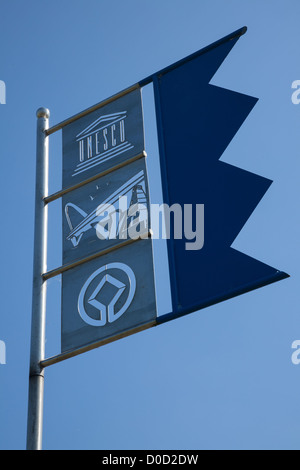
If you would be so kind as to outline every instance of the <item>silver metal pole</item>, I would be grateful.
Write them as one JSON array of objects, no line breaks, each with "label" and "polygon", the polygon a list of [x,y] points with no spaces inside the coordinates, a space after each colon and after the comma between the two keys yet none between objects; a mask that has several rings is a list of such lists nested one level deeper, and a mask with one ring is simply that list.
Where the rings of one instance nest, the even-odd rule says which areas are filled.
[{"label": "silver metal pole", "polygon": [[44,392],[44,369],[40,366],[40,362],[44,359],[45,353],[45,330],[46,308],[46,283],[41,275],[47,271],[47,235],[48,215],[47,204],[45,204],[44,199],[48,194],[48,138],[45,131],[49,128],[49,119],[50,113],[48,109],[44,108],[40,108],[37,112],[37,139],[36,162],[36,180],[35,213],[34,252],[33,275],[33,288],[32,311],[30,363],[29,380],[28,412],[27,435],[27,450],[41,450],[42,446],[43,400]]}]

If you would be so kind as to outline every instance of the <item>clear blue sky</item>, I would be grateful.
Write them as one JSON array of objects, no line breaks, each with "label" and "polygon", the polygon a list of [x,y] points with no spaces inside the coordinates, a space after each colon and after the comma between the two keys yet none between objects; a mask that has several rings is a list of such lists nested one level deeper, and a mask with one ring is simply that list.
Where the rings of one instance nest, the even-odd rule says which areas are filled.
[{"label": "clear blue sky", "polygon": [[[45,2],[38,0],[1,1],[1,58],[0,77],[7,85],[7,105],[0,105],[0,135],[1,291],[0,340],[6,342],[8,364],[0,366],[0,449],[24,449],[26,444],[27,400],[30,338],[34,207],[36,111],[42,105],[51,110],[50,123],[54,124],[112,95],[151,74],[245,25],[249,31],[240,40],[211,83],[260,98],[258,103],[223,156],[223,160],[273,180],[273,184],[235,241],[233,246],[243,252],[290,274],[291,278],[193,314],[181,319],[122,340],[48,368],[45,375],[44,449],[300,449],[300,419],[299,395],[300,368],[291,363],[291,343],[300,338],[299,169],[300,106],[291,104],[291,82],[300,79],[299,43],[299,0],[257,0],[131,0],[110,2],[98,0],[69,0]],[[49,282],[47,309],[47,356],[60,353],[60,281],[57,277]],[[60,217],[59,202],[50,209],[49,269],[60,264]],[[59,133],[50,139],[51,192],[59,190],[61,173],[61,142]],[[155,128],[150,121],[146,131],[150,184],[155,188],[156,175]],[[166,307],[164,276],[157,257],[156,264],[159,278],[158,293],[160,314]]]}]

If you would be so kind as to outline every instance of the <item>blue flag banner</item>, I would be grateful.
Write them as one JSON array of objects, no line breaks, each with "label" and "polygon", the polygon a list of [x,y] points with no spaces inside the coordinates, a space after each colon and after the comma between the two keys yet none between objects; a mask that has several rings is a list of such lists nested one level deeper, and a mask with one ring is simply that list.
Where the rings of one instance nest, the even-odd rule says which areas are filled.
[{"label": "blue flag banner", "polygon": [[257,102],[256,98],[215,86],[209,83],[246,28],[244,28],[229,36],[152,76],[154,88],[164,203],[170,206],[174,204],[205,204],[205,241],[202,250],[186,251],[185,240],[172,237],[167,240],[170,272],[173,312],[157,319],[158,324],[288,277],[286,273],[280,271],[231,248],[232,243],[272,183],[272,181],[218,160],[225,150]]},{"label": "blue flag banner", "polygon": [[[62,122],[47,131],[49,135],[63,128],[64,167],[63,190],[47,198],[47,202],[62,197],[64,224],[63,236],[64,266],[43,275],[44,281],[61,273],[63,286],[62,301],[62,353],[40,363],[45,367],[124,337],[155,326],[288,277],[286,273],[282,272],[232,248],[232,244],[272,183],[270,180],[221,161],[221,157],[257,102],[256,98],[215,86],[209,83],[240,37],[247,31],[243,28],[209,46],[146,78],[120,93]],[[148,185],[145,159],[141,87],[151,83],[154,90],[164,208],[174,213],[174,226],[169,219],[167,239],[172,307],[172,312],[157,317],[155,284],[150,233],[154,233],[153,217],[149,213]],[[175,223],[175,204],[181,214],[180,223]],[[198,208],[202,225],[201,234],[197,234]],[[126,239],[130,229],[134,235],[131,240]],[[189,221],[186,235],[186,207]]]}]

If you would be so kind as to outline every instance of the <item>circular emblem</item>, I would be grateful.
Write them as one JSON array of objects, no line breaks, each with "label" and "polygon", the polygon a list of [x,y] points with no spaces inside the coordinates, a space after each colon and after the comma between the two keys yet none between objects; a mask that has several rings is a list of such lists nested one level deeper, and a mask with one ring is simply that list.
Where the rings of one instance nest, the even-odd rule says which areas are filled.
[{"label": "circular emblem", "polygon": [[[116,262],[105,265],[98,269],[87,279],[80,292],[78,300],[78,312],[83,321],[89,325],[97,327],[106,325],[108,323],[112,323],[121,317],[127,310],[131,304],[135,294],[136,288],[136,279],[134,273],[130,267],[123,263]],[[94,318],[94,314],[97,314],[97,318]]]}]

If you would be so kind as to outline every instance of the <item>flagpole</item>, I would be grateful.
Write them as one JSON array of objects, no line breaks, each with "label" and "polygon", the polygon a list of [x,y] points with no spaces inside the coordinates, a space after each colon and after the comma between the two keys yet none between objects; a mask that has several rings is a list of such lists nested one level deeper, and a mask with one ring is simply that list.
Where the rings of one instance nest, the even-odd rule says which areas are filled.
[{"label": "flagpole", "polygon": [[45,329],[46,307],[46,282],[41,275],[46,272],[47,266],[47,234],[48,212],[47,205],[43,200],[48,194],[48,160],[49,148],[48,137],[45,133],[49,127],[49,119],[50,113],[48,109],[44,108],[38,108],[37,114],[36,179],[35,212],[34,249],[33,278],[31,338],[30,361],[28,407],[27,438],[27,450],[42,450],[43,397],[44,399],[44,370],[39,363],[45,358]]}]

